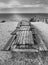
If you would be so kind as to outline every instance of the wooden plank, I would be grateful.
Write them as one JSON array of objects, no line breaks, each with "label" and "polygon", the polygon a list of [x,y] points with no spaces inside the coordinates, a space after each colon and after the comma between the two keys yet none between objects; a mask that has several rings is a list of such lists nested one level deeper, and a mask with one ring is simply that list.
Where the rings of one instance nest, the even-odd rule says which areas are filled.
[{"label": "wooden plank", "polygon": [[38,50],[34,49],[12,49],[12,51],[17,52],[38,52]]}]

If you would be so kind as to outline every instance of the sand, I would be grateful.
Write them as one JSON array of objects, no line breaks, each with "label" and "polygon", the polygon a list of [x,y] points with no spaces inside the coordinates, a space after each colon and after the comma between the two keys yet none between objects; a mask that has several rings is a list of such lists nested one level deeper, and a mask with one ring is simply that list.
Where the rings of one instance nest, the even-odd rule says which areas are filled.
[{"label": "sand", "polygon": [[42,38],[45,43],[45,44],[48,49],[48,24],[47,24],[43,22],[32,22],[32,23],[40,32],[40,34]]},{"label": "sand", "polygon": [[[18,22],[5,22],[5,23],[0,23],[0,50],[1,50],[1,48],[3,48],[3,47],[7,43],[8,39],[10,39],[11,36],[10,34],[11,32],[14,31],[18,23]],[[21,62],[18,62],[15,60],[10,59],[12,56],[10,52],[3,52],[3,51],[0,51],[0,65],[17,65],[18,64],[18,65],[21,64],[22,65],[21,63],[24,63],[22,60]],[[34,23],[32,22],[33,25],[39,30],[42,37],[45,41],[48,42],[48,24],[42,23],[42,22],[35,22]],[[38,58],[39,58],[39,60],[41,60],[41,58],[40,57],[38,57],[34,59],[34,63],[32,63],[33,65],[38,65],[39,61],[38,61]],[[43,55],[42,55],[44,59],[43,61],[45,62],[45,55],[47,55],[48,56],[46,53],[43,53]],[[30,62],[28,62],[28,64],[26,64],[26,65],[31,65],[31,64],[29,64]],[[18,56],[20,56],[20,54],[19,55],[17,54]],[[46,43],[47,45],[48,43]],[[4,61],[6,62],[4,63]],[[41,63],[42,61],[40,61]],[[48,65],[45,63],[46,65]],[[16,53],[15,54],[16,55]],[[32,54],[33,55],[33,54]],[[44,55],[45,54],[45,55]],[[44,56],[43,55],[44,55]],[[22,57],[22,56],[21,57]],[[48,62],[48,61],[47,61]],[[24,65],[25,65],[25,64]]]},{"label": "sand", "polygon": [[[0,49],[6,44],[9,39],[10,39],[11,35],[10,33],[15,30],[18,23],[19,22],[6,22],[4,23],[0,23]],[[45,43],[48,48],[48,24],[41,22],[32,22],[33,25],[39,30],[42,37],[45,42]]]},{"label": "sand", "polygon": [[1,50],[10,38],[11,36],[10,32],[11,34],[12,30],[13,32],[16,27],[18,23],[19,22],[7,22],[3,23],[0,23],[0,48]]}]

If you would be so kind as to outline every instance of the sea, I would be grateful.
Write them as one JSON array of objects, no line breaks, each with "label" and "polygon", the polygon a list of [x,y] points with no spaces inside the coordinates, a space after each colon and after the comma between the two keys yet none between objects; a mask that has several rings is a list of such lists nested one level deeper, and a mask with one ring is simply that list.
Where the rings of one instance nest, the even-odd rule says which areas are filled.
[{"label": "sea", "polygon": [[48,18],[48,13],[0,13],[0,21],[5,20],[7,22],[8,21],[12,21],[21,20],[23,18],[28,18],[35,17],[39,18],[37,17],[44,18]]}]

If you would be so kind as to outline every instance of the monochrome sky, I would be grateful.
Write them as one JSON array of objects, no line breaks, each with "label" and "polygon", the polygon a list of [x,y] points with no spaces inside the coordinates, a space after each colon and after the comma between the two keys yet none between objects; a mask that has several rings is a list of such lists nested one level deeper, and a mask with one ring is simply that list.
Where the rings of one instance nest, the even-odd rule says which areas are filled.
[{"label": "monochrome sky", "polygon": [[0,0],[0,13],[48,13],[48,0]]}]

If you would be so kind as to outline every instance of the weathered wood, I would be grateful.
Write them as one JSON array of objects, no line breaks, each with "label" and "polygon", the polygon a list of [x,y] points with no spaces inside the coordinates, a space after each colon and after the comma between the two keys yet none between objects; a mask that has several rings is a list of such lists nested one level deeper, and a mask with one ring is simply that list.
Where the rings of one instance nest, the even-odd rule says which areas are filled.
[{"label": "weathered wood", "polygon": [[[22,51],[30,51],[31,52],[35,50],[33,49],[36,49],[41,50],[38,48],[43,48],[41,47],[45,48],[44,51],[46,48],[43,41],[39,35],[38,30],[39,29],[36,29],[33,25],[32,26],[30,22],[22,21],[24,22],[21,22],[18,24],[16,29],[12,32],[12,36],[9,40],[4,48],[4,50],[9,50],[10,47],[13,51],[17,50],[15,51],[20,51],[18,50]],[[18,27],[18,25],[19,25],[19,26]],[[20,25],[21,25],[21,26],[20,27]],[[15,37],[16,37],[16,38],[15,39]],[[17,44],[18,44],[18,45],[17,46]],[[27,45],[26,46],[26,44],[27,44]],[[29,44],[30,44],[30,45],[29,46]],[[21,49],[22,47],[22,50]],[[26,50],[27,49],[29,50]],[[31,51],[31,49],[32,49],[32,50]]]},{"label": "weathered wood", "polygon": [[10,34],[12,35],[16,35],[16,29]]},{"label": "weathered wood", "polygon": [[12,51],[19,52],[38,52],[38,50],[36,49],[12,49]]}]

